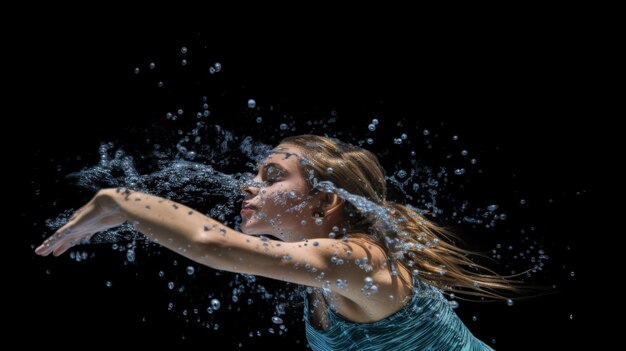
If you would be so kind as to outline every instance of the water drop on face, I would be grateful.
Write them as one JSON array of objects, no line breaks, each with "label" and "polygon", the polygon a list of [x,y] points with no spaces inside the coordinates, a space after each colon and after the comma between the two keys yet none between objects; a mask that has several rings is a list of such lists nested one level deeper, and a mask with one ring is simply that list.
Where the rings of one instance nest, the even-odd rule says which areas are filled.
[{"label": "water drop on face", "polygon": [[275,324],[282,324],[283,322],[283,320],[279,317],[277,316],[273,316],[272,318],[272,322]]},{"label": "water drop on face", "polygon": [[220,301],[217,299],[212,299],[211,302],[211,307],[214,311],[219,309],[221,306]]},{"label": "water drop on face", "polygon": [[319,246],[319,242],[315,241],[313,242],[313,246]]},{"label": "water drop on face", "polygon": [[253,99],[249,99],[247,103],[248,108],[250,108],[251,109],[256,107],[256,101]]},{"label": "water drop on face", "polygon": [[315,220],[315,224],[317,225],[321,225],[323,222],[324,221],[320,218],[316,218]]},{"label": "water drop on face", "polygon": [[195,271],[194,267],[190,266],[189,265],[186,269],[186,273],[189,275],[193,275]]}]

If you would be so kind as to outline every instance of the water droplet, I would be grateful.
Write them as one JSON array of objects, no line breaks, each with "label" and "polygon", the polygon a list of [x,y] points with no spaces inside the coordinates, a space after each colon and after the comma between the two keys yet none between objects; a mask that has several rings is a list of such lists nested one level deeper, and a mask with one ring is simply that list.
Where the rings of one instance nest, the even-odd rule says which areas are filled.
[{"label": "water droplet", "polygon": [[466,156],[468,155],[468,151],[466,150],[462,150],[461,153],[461,155]]},{"label": "water droplet", "polygon": [[494,211],[499,208],[499,205],[495,204],[491,204],[493,205],[489,205],[487,208],[488,211]]},{"label": "water droplet", "polygon": [[212,299],[211,302],[211,308],[214,310],[218,310],[221,306],[221,304],[219,300],[217,299]]},{"label": "water droplet", "polygon": [[168,287],[170,290],[174,289],[175,285],[173,282],[168,282]]},{"label": "water droplet", "polygon": [[252,109],[256,107],[256,101],[253,99],[249,99],[247,103],[248,108]]},{"label": "water droplet", "polygon": [[372,124],[370,124],[369,123],[368,128],[370,131],[375,131],[376,129],[376,125]]},{"label": "water droplet", "polygon": [[477,321],[477,317],[476,316],[472,316],[472,321]]},{"label": "water droplet", "polygon": [[288,125],[284,123],[280,124],[279,128],[282,130],[286,130],[288,129]]},{"label": "water droplet", "polygon": [[458,135],[453,135],[452,139],[456,141],[457,140],[459,139]]},{"label": "water droplet", "polygon": [[399,178],[405,178],[407,176],[407,172],[403,170],[399,170],[397,174]]},{"label": "water droplet", "polygon": [[112,282],[110,281],[106,281],[106,287],[110,287],[108,288],[112,287]]},{"label": "water droplet", "polygon": [[215,65],[213,66],[216,72],[217,72],[221,71],[222,67],[221,63],[217,62],[213,64]]},{"label": "water droplet", "polygon": [[157,84],[157,85],[159,88],[163,87],[164,83],[161,81],[160,80]]},{"label": "water droplet", "polygon": [[457,168],[459,169],[455,169],[454,172],[457,175],[461,175],[465,173],[465,169],[463,168]]},{"label": "water droplet", "polygon": [[188,61],[186,59],[182,59],[184,60],[181,60],[181,65],[183,65],[183,66],[187,65]]},{"label": "water droplet", "polygon": [[319,246],[319,242],[317,241],[313,241],[313,246]]},{"label": "water droplet", "polygon": [[507,299],[506,304],[509,306],[513,306],[514,304],[513,300],[511,299]]},{"label": "water droplet", "polygon": [[195,271],[194,267],[190,266],[189,265],[186,269],[186,273],[189,275],[193,275]]},{"label": "water droplet", "polygon": [[455,309],[458,308],[459,305],[457,301],[451,300],[453,301],[448,301],[449,304],[451,308]]},{"label": "water droplet", "polygon": [[283,321],[280,317],[276,316],[273,316],[271,319],[274,324],[282,324],[283,322]]},{"label": "water droplet", "polygon": [[126,257],[129,262],[134,262],[136,257],[135,254],[135,252],[131,249],[130,248],[127,252]]},{"label": "water droplet", "polygon": [[366,142],[371,145],[371,143],[372,145],[374,141],[373,138],[368,138],[367,137]]},{"label": "water droplet", "polygon": [[525,205],[526,204],[526,200],[524,199],[520,199],[520,203],[521,205]]},{"label": "water droplet", "polygon": [[187,53],[188,50],[187,47],[181,47],[181,53]]},{"label": "water droplet", "polygon": [[570,274],[571,277],[574,277],[575,276],[575,272],[573,271],[571,271]]},{"label": "water droplet", "polygon": [[328,167],[327,170],[326,170],[329,175],[333,173],[333,171],[334,171],[332,167]]},{"label": "water droplet", "polygon": [[135,67],[133,71],[135,74],[139,74],[140,73],[140,69],[137,67],[136,68]]},{"label": "water droplet", "polygon": [[256,120],[257,123],[261,123],[262,121],[262,117],[257,117]]},{"label": "water droplet", "polygon": [[423,131],[423,135],[427,136],[428,134],[429,136],[430,132],[428,129],[424,129]]},{"label": "water droplet", "polygon": [[158,275],[160,276],[158,277],[163,277],[164,275],[164,271],[159,271]]},{"label": "water droplet", "polygon": [[406,140],[408,137],[408,135],[404,133],[400,135],[401,139]]},{"label": "water droplet", "polygon": [[317,225],[321,225],[323,222],[324,221],[320,218],[316,218],[315,220],[315,224]]},{"label": "water droplet", "polygon": [[371,124],[376,125],[378,125],[379,122],[378,119],[374,118],[371,122]]}]

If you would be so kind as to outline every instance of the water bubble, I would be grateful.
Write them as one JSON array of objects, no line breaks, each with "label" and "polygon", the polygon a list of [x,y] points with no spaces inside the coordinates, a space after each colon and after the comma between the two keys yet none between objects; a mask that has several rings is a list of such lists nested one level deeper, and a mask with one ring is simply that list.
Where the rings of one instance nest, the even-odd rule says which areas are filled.
[{"label": "water bubble", "polygon": [[177,112],[178,115],[182,115],[184,112],[184,110],[182,109],[178,109]]},{"label": "water bubble", "polygon": [[373,138],[368,138],[367,137],[366,142],[371,145],[371,143],[372,145],[374,141]]},{"label": "water bubble", "polygon": [[187,47],[181,47],[181,51],[180,49],[181,53],[185,54],[186,53],[187,53],[188,50]]},{"label": "water bubble", "polygon": [[459,168],[454,170],[455,175],[461,175],[465,173],[465,169],[463,168]]},{"label": "water bubble", "polygon": [[333,171],[334,171],[332,167],[328,167],[327,170],[326,170],[329,175],[333,173]]},{"label": "water bubble", "polygon": [[525,205],[526,204],[526,200],[524,199],[520,199],[520,203],[521,205]]},{"label": "water bubble", "polygon": [[171,290],[173,290],[175,286],[174,282],[168,282],[168,288]]},{"label": "water bubble", "polygon": [[105,285],[107,286],[105,287],[110,287],[108,288],[112,287],[112,282],[110,281],[106,281]]},{"label": "water bubble", "polygon": [[457,301],[453,300],[452,301],[448,301],[449,304],[451,308],[455,309],[458,308],[459,304]]},{"label": "water bubble", "polygon": [[402,144],[402,139],[400,138],[394,138],[394,144],[398,145]]},{"label": "water bubble", "polygon": [[288,129],[288,125],[284,123],[280,124],[279,128],[282,130],[286,130]]},{"label": "water bubble", "polygon": [[126,257],[129,262],[134,262],[136,257],[135,254],[134,250],[130,249],[127,252]]},{"label": "water bubble", "polygon": [[513,306],[514,304],[513,300],[511,299],[507,299],[506,304],[509,306]]},{"label": "water bubble", "polygon": [[488,211],[494,211],[499,208],[499,205],[495,204],[493,204],[488,206],[487,207]]},{"label": "water bubble", "polygon": [[271,319],[274,324],[282,324],[283,322],[283,321],[280,317],[276,316],[273,316]]},{"label": "water bubble", "polygon": [[403,170],[401,170],[397,172],[398,177],[401,178],[405,178],[407,176],[407,172]]},{"label": "water bubble", "polygon": [[150,62],[152,63],[149,63],[149,67],[151,70],[155,69],[156,66],[154,62]]},{"label": "water bubble", "polygon": [[193,275],[195,271],[194,267],[190,266],[189,265],[186,269],[186,273],[189,275]]},{"label": "water bubble", "polygon": [[161,81],[160,80],[157,84],[157,85],[159,88],[163,87],[164,83]]},{"label": "water bubble", "polygon": [[370,131],[375,131],[376,129],[376,125],[372,124],[370,124],[369,123],[368,128]]},{"label": "water bubble", "polygon": [[256,107],[256,101],[253,99],[249,99],[247,103],[248,108],[252,109]]},{"label": "water bubble", "polygon": [[307,221],[305,220],[303,220],[299,223],[303,226],[305,226],[307,223]]},{"label": "water bubble", "polygon": [[428,129],[424,129],[423,131],[423,135],[427,136],[430,135],[430,131]]},{"label": "water bubble", "polygon": [[378,125],[379,122],[378,119],[374,118],[371,122],[371,124],[376,125]]},{"label": "water bubble", "polygon": [[459,139],[458,135],[453,135],[452,139],[455,141]]},{"label": "water bubble", "polygon": [[135,67],[133,71],[135,74],[139,74],[140,73],[140,69],[137,67],[136,68]]},{"label": "water bubble", "polygon": [[217,310],[219,309],[221,305],[219,300],[217,299],[212,299],[210,303],[211,303],[211,307],[213,310]]},{"label": "water bubble", "polygon": [[319,246],[319,242],[317,241],[313,241],[313,246]]},{"label": "water bubble", "polygon": [[216,72],[215,68],[213,67],[209,67],[209,73],[211,74],[215,74]]},{"label": "water bubble", "polygon": [[575,272],[573,271],[571,271],[570,274],[571,277],[574,277],[575,276]]},{"label": "water bubble", "polygon": [[468,151],[466,150],[462,150],[461,153],[461,155],[466,156],[468,155]]},{"label": "water bubble", "polygon": [[261,123],[262,121],[262,117],[257,117],[256,120],[257,123]]},{"label": "water bubble", "polygon": [[477,163],[477,160],[475,159],[471,159],[470,163],[473,165]]},{"label": "water bubble", "polygon": [[163,272],[165,271],[159,271],[158,275],[160,276],[158,277],[163,277],[165,273]]},{"label": "water bubble", "polygon": [[477,321],[477,317],[476,316],[472,316],[472,321]]},{"label": "water bubble", "polygon": [[182,59],[184,60],[181,60],[181,65],[183,65],[183,66],[187,65],[188,61],[186,59]]},{"label": "water bubble", "polygon": [[400,138],[403,140],[405,140],[409,137],[408,136],[406,133],[402,133],[404,134],[401,134]]}]

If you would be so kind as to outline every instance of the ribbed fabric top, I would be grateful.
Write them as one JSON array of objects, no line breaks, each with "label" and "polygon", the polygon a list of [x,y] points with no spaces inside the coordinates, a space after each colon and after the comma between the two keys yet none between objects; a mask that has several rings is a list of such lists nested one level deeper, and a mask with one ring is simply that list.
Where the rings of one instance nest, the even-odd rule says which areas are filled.
[{"label": "ribbed fabric top", "polygon": [[387,351],[416,350],[450,350],[475,351],[494,350],[471,334],[471,333],[452,309],[440,290],[415,279],[413,295],[401,310],[382,320],[371,323],[356,323],[347,320],[330,308],[326,312],[329,322],[327,330],[323,331],[317,329],[309,322],[309,312],[308,297],[305,297],[304,316],[307,339],[312,350],[317,351],[342,351],[355,350],[364,351],[383,350]]}]

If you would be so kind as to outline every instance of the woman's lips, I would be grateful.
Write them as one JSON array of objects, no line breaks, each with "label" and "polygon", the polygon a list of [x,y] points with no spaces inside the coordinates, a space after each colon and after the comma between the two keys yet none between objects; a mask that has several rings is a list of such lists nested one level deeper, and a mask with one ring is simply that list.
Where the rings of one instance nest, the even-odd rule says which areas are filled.
[{"label": "woman's lips", "polygon": [[250,215],[254,213],[255,211],[254,209],[250,208],[242,208],[240,212],[241,215]]}]

